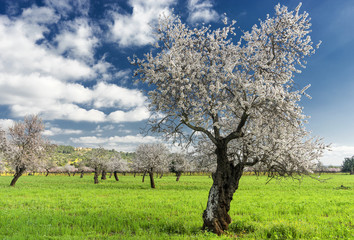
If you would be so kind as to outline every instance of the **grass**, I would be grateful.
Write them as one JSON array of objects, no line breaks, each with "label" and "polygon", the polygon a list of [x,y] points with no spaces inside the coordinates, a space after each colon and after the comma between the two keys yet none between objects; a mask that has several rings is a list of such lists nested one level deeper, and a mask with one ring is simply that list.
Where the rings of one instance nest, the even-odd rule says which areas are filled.
[{"label": "grass", "polygon": [[165,176],[161,179],[156,179],[156,189],[150,189],[148,179],[141,184],[141,177],[120,176],[120,182],[115,182],[113,177],[101,182],[97,185],[93,185],[93,176],[78,177],[56,176],[22,176],[14,188],[9,186],[12,176],[0,176],[0,239],[195,239],[354,239],[353,217],[354,209],[354,176],[346,175],[322,175],[321,178],[329,178],[324,184],[307,177],[300,182],[289,179],[279,181],[275,180],[266,184],[266,177],[242,176],[239,190],[235,193],[230,212],[233,221],[228,232],[224,236],[218,237],[211,233],[201,231],[202,221],[202,213],[206,205],[208,194],[212,181],[208,176],[182,176],[178,183],[173,176]]}]

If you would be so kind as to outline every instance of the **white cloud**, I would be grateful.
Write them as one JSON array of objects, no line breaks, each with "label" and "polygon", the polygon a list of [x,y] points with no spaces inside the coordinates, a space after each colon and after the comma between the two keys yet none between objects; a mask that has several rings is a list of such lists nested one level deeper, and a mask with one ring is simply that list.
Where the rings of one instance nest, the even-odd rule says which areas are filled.
[{"label": "white cloud", "polygon": [[117,123],[124,122],[133,122],[145,120],[149,118],[150,114],[147,108],[143,106],[139,107],[138,107],[133,110],[125,112],[120,110],[113,112],[108,115],[108,119],[113,122]]},{"label": "white cloud", "polygon": [[212,1],[208,0],[189,0],[188,3],[189,16],[188,19],[189,22],[194,23],[200,22],[205,23],[213,22],[217,21],[220,17],[218,13],[213,9],[212,10],[213,6]]},{"label": "white cloud", "polygon": [[32,8],[28,8],[23,10],[22,15],[21,17],[23,21],[29,24],[41,24],[54,23],[58,21],[59,17],[55,15],[55,13],[53,9],[46,7],[38,7],[34,5]]},{"label": "white cloud", "polygon": [[109,84],[101,82],[97,84],[94,88],[93,93],[94,106],[98,108],[120,106],[127,109],[138,106],[142,106],[145,102],[146,98],[140,91],[131,89],[123,88],[113,84]]},{"label": "white cloud", "polygon": [[[0,16],[0,104],[8,106],[13,116],[22,117],[28,114],[40,114],[44,120],[51,120],[60,119],[77,121],[104,122],[110,121],[114,122],[139,121],[146,118],[146,113],[141,109],[147,98],[137,90],[120,87],[116,85],[102,82],[87,88],[82,84],[82,80],[95,80],[99,77],[103,80],[110,79],[111,64],[105,61],[104,57],[98,61],[94,60],[95,48],[99,42],[95,36],[95,30],[91,27],[86,18],[81,18],[71,21],[58,23],[60,17],[51,8],[34,6],[23,11],[22,15],[10,19],[5,16]],[[45,36],[50,30],[47,24],[57,23],[60,31],[54,38],[54,42],[48,42]],[[115,78],[120,77],[125,78],[129,70],[117,72]],[[113,108],[113,115],[103,112],[102,109]]]},{"label": "white cloud", "polygon": [[151,25],[155,24],[162,13],[169,14],[170,12],[170,6],[175,2],[172,0],[130,0],[129,4],[132,8],[132,14],[121,14],[116,12],[112,13],[113,20],[114,22],[110,29],[112,34],[112,40],[117,41],[119,45],[123,47],[132,46],[140,46],[149,44],[155,41],[152,31]]},{"label": "white cloud", "polygon": [[10,127],[12,127],[15,122],[13,121],[15,120],[9,119],[0,119],[0,129],[5,130],[5,131]]},{"label": "white cloud", "polygon": [[67,135],[82,134],[83,132],[82,130],[68,129],[63,129],[56,127],[52,127],[48,129],[46,129],[43,133],[43,135],[48,136],[63,135]]},{"label": "white cloud", "polygon": [[126,151],[130,152],[135,151],[135,149],[139,144],[148,143],[159,142],[161,141],[157,138],[152,136],[145,136],[145,137],[139,134],[138,135],[116,136],[110,137],[106,137],[88,136],[76,138],[70,138],[71,141],[76,144],[80,144],[80,146],[91,147],[96,147],[101,146],[107,149],[115,149],[119,151]]},{"label": "white cloud", "polygon": [[345,158],[348,157],[354,156],[354,146],[338,145],[335,144],[331,146],[331,151],[326,151],[324,155],[320,160],[324,165],[328,165],[341,166]]},{"label": "white cloud", "polygon": [[61,32],[55,37],[55,41],[57,45],[56,51],[57,50],[59,54],[66,54],[71,57],[81,59],[81,58],[89,60],[91,63],[94,59],[94,49],[98,44],[98,39],[94,35],[94,29],[90,26],[87,18],[80,18],[72,21],[67,22],[62,28]]},{"label": "white cloud", "polygon": [[[44,40],[44,33],[49,30],[42,24],[33,23],[26,22],[26,18],[19,18],[15,20],[11,20],[3,16],[0,19],[0,72],[5,73],[18,74],[20,73],[25,74],[38,73],[44,76],[51,76],[61,80],[62,81],[71,80],[79,80],[95,76],[95,74],[91,68],[91,67],[76,59],[65,58],[50,50],[45,43],[39,45],[37,41]],[[55,18],[55,14],[51,17]]]}]

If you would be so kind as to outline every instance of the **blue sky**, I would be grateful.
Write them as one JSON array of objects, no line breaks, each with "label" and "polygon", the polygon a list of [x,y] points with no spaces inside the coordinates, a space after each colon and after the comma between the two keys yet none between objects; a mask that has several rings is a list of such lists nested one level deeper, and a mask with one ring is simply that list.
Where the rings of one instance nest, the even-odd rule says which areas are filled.
[{"label": "blue sky", "polygon": [[[298,5],[299,1],[252,0],[248,1],[206,0],[132,0],[128,1],[116,0],[95,1],[83,0],[0,0],[0,124],[4,129],[27,114],[40,114],[46,125],[45,135],[58,144],[88,147],[102,146],[124,151],[134,151],[136,146],[141,143],[158,141],[157,136],[142,137],[140,129],[144,127],[149,114],[146,108],[147,97],[141,91],[145,87],[140,84],[135,84],[132,78],[133,70],[127,59],[135,54],[142,57],[143,53],[150,51],[154,38],[151,29],[162,12],[169,13],[173,12],[181,16],[184,22],[192,26],[204,23],[220,27],[223,14],[237,21],[236,26],[244,30],[248,30],[261,19],[274,13],[274,7],[278,2],[293,9]],[[340,165],[345,157],[354,156],[354,25],[354,1],[348,0],[304,0],[301,10],[309,12],[313,24],[311,37],[314,43],[323,42],[316,54],[309,58],[307,67],[302,74],[296,75],[295,80],[300,86],[312,85],[308,92],[312,96],[312,100],[304,99],[303,104],[305,113],[311,117],[307,128],[312,129],[313,135],[323,137],[325,142],[332,144],[332,151],[325,154],[322,160],[324,164]]]}]

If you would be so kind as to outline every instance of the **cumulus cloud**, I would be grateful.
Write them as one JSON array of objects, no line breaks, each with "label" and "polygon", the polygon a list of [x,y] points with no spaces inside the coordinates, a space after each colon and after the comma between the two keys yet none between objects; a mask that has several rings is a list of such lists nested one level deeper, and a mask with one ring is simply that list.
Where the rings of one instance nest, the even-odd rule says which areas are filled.
[{"label": "cumulus cloud", "polygon": [[73,143],[78,144],[81,146],[90,147],[95,147],[102,146],[107,149],[115,149],[119,151],[126,151],[130,152],[135,151],[135,149],[139,144],[148,143],[159,142],[161,141],[157,138],[152,136],[143,136],[139,134],[137,135],[117,136],[107,137],[87,136],[76,138],[70,138],[70,139]]},{"label": "cumulus cloud", "polygon": [[[64,3],[71,3],[67,0],[60,4],[55,1],[47,1],[48,7],[40,7],[34,6],[23,10],[22,14],[16,17],[0,16],[0,104],[8,106],[13,116],[22,117],[28,114],[40,114],[44,120],[55,120],[60,119],[77,121],[100,122],[108,122],[140,121],[148,118],[142,108],[147,98],[137,90],[124,88],[113,84],[99,81],[106,80],[112,77],[109,72],[112,67],[105,59],[95,60],[94,56],[98,41],[95,30],[84,16],[70,21],[62,21],[61,17],[56,12],[59,8],[63,11],[69,11]],[[115,78],[124,78],[130,73],[129,69],[117,72]],[[60,32],[50,32],[50,26],[56,23]],[[98,81],[98,83],[89,85],[91,87],[84,86],[84,81]],[[49,32],[54,35],[51,43],[46,37]],[[112,113],[106,112],[109,107]]]},{"label": "cumulus cloud", "polygon": [[354,146],[342,145],[335,144],[331,146],[331,151],[327,151],[325,152],[323,157],[319,160],[325,165],[328,165],[341,166],[343,162],[346,157],[350,157],[354,155]]},{"label": "cumulus cloud", "polygon": [[[79,80],[91,77],[95,75],[91,67],[76,59],[66,58],[53,52],[48,48],[46,43],[38,44],[39,41],[45,41],[44,35],[49,29],[42,24],[36,23],[26,21],[27,17],[20,16],[17,20],[11,20],[5,16],[0,16],[0,49],[1,53],[0,58],[0,72],[7,73],[15,75],[20,73],[23,74],[28,74],[37,73],[43,76],[51,76],[62,81],[71,80]],[[55,14],[51,16],[55,19]],[[37,11],[39,15],[41,12]]]},{"label": "cumulus cloud", "polygon": [[199,23],[197,22],[206,23],[213,22],[217,21],[220,17],[218,13],[212,8],[214,7],[211,0],[188,0],[188,8],[189,12],[188,21],[192,23]]},{"label": "cumulus cloud", "polygon": [[47,136],[64,135],[69,135],[82,134],[83,132],[82,130],[68,129],[63,129],[56,127],[50,127],[50,128],[45,130],[43,133],[43,135]]},{"label": "cumulus cloud", "polygon": [[114,123],[127,122],[135,122],[144,120],[149,118],[150,114],[147,108],[143,106],[141,106],[129,111],[122,111],[120,110],[110,113],[108,116],[109,121],[116,122]]},{"label": "cumulus cloud", "polygon": [[93,90],[93,94],[94,106],[98,108],[107,107],[121,106],[123,108],[130,108],[138,106],[142,106],[146,100],[146,98],[140,91],[131,89],[124,88],[113,84],[109,84],[101,82],[96,85]]},{"label": "cumulus cloud", "polygon": [[151,25],[154,25],[157,21],[160,15],[164,13],[168,15],[171,11],[170,6],[174,4],[174,0],[130,0],[129,4],[132,8],[132,14],[123,14],[112,11],[113,23],[110,28],[112,36],[112,41],[117,41],[119,45],[123,47],[134,46],[141,46],[149,44],[155,41],[152,31]]},{"label": "cumulus cloud", "polygon": [[57,50],[59,54],[64,54],[77,59],[88,59],[91,63],[94,59],[94,49],[98,44],[98,40],[94,33],[94,27],[90,26],[89,22],[87,18],[80,18],[72,21],[67,22],[63,25],[60,33],[55,37],[55,41],[57,44],[56,50]]}]

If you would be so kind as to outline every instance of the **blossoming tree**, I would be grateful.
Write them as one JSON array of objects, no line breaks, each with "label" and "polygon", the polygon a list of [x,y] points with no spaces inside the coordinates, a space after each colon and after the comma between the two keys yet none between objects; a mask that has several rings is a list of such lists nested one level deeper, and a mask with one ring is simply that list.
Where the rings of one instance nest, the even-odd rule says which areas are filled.
[{"label": "blossoming tree", "polygon": [[92,149],[92,151],[88,153],[86,157],[85,162],[87,166],[94,169],[94,184],[98,184],[99,183],[98,178],[100,173],[105,169],[110,157],[107,151],[103,147],[99,147],[99,148]]},{"label": "blossoming tree", "polygon": [[42,134],[44,130],[44,125],[42,121],[38,115],[31,115],[25,117],[23,122],[15,122],[13,126],[9,128],[8,134],[9,136],[8,140],[4,131],[0,132],[1,149],[5,156],[7,163],[15,170],[15,174],[10,186],[15,186],[17,181],[27,169],[35,169],[39,167],[48,155],[46,153],[47,146],[49,143],[43,138]]},{"label": "blossoming tree", "polygon": [[107,171],[113,173],[116,181],[119,181],[118,172],[124,172],[129,171],[128,164],[128,162],[127,161],[122,159],[121,155],[117,152],[113,152],[107,164]]},{"label": "blossoming tree", "polygon": [[151,188],[155,188],[154,172],[162,172],[169,166],[168,157],[169,151],[165,145],[161,143],[153,143],[151,144],[142,144],[137,147],[136,151],[135,160],[134,158],[135,165],[138,165],[140,170],[148,173],[150,178],[150,184]]},{"label": "blossoming tree", "polygon": [[175,140],[190,142],[198,138],[201,134],[207,137],[212,145],[215,154],[216,170],[213,174],[213,184],[210,190],[206,209],[203,214],[204,228],[220,234],[227,230],[231,220],[228,213],[233,195],[238,187],[244,168],[248,166],[265,166],[271,175],[291,176],[295,174],[308,173],[312,164],[322,153],[325,147],[318,139],[310,137],[304,126],[307,117],[303,113],[299,102],[306,89],[295,89],[294,73],[300,73],[306,62],[304,58],[314,53],[314,48],[309,35],[311,26],[307,12],[299,13],[300,5],[293,11],[288,11],[287,7],[276,5],[274,17],[267,16],[265,20],[252,27],[251,31],[244,32],[237,43],[232,38],[235,34],[233,21],[230,25],[225,18],[225,26],[214,30],[206,26],[192,29],[182,23],[178,16],[161,17],[157,28],[158,42],[156,46],[157,50],[146,54],[143,59],[135,58],[130,62],[138,67],[135,74],[141,81],[150,85],[152,89],[149,93],[152,131],[162,133]]}]

